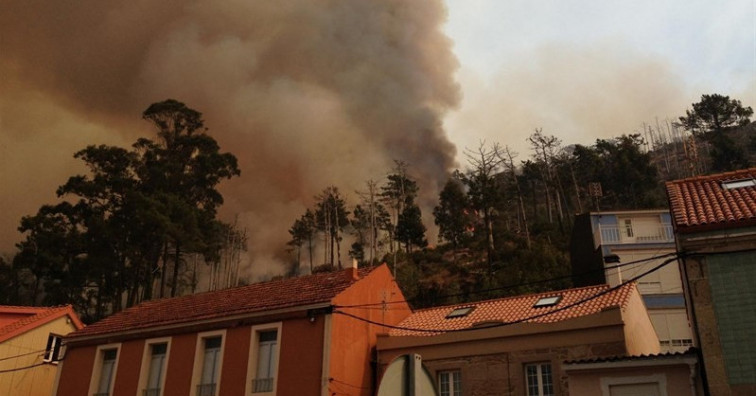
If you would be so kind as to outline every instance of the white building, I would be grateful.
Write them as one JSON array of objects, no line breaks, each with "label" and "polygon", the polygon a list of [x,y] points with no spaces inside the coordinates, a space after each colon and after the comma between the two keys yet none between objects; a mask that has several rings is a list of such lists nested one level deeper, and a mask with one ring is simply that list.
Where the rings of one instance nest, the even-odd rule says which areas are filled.
[{"label": "white building", "polygon": [[[676,252],[674,236],[670,215],[667,210],[641,210],[637,211],[621,211],[593,212],[576,216],[571,243],[571,257],[575,286],[581,286],[604,283],[615,286],[659,266]],[[686,310],[681,277],[675,260],[659,269],[638,279],[638,286],[661,344],[662,352],[682,352],[694,344]]]}]

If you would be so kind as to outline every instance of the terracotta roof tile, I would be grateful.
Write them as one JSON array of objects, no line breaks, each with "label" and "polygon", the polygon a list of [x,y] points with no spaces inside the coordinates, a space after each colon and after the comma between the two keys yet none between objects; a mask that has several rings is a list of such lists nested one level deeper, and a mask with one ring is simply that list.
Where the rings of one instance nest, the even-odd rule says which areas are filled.
[{"label": "terracotta roof tile", "polygon": [[723,182],[747,179],[756,179],[756,167],[744,170],[678,180],[667,182],[666,185],[671,211],[677,231],[684,233],[688,232],[710,230],[756,225],[756,186],[750,186],[728,189],[722,187]]},{"label": "terracotta roof tile", "polygon": [[[411,329],[440,330],[446,331],[463,329],[486,324],[515,322],[538,315],[554,311],[554,313],[525,321],[529,323],[551,323],[593,314],[614,307],[624,308],[629,300],[629,297],[635,289],[635,283],[630,283],[589,301],[563,310],[563,308],[592,296],[595,296],[610,289],[608,285],[603,285],[511,297],[450,306],[437,307],[416,311],[397,326]],[[535,308],[534,306],[542,297],[561,296],[559,302],[553,306]],[[432,335],[437,333],[424,332],[400,329],[390,330],[390,336],[423,335]],[[463,307],[476,307],[465,317],[445,318],[452,310]]]},{"label": "terracotta roof tile", "polygon": [[0,320],[4,324],[0,329],[0,342],[3,342],[11,338],[65,315],[70,315],[75,327],[80,329],[84,327],[77,316],[74,312],[71,305],[66,306],[44,307],[4,306],[0,306]]},{"label": "terracotta roof tile", "polygon": [[[162,326],[189,324],[197,321],[219,319],[229,316],[254,313],[270,310],[300,306],[329,301],[357,281],[350,276],[348,270],[323,273],[281,280],[271,281],[222,290],[201,293],[179,297],[147,301],[110,316],[79,331],[69,334],[69,338],[75,338],[110,334],[126,330],[145,329]],[[359,269],[359,279],[370,273],[374,268]]]}]

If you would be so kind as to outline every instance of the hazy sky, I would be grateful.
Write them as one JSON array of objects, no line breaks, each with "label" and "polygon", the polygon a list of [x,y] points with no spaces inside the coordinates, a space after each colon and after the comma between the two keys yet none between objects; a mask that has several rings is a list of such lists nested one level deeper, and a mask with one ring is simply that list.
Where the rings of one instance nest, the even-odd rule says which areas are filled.
[{"label": "hazy sky", "polygon": [[642,124],[679,116],[704,94],[719,93],[740,99],[745,105],[756,106],[756,0],[729,0],[722,2],[703,0],[563,1],[529,0],[446,0],[450,12],[446,30],[454,42],[454,51],[461,63],[457,76],[463,95],[460,109],[446,116],[446,131],[458,147],[477,147],[481,139],[511,145],[521,153],[521,160],[529,153],[524,139],[537,127],[542,127],[545,133],[557,135],[566,143],[591,143],[598,137],[612,137],[642,129]]}]

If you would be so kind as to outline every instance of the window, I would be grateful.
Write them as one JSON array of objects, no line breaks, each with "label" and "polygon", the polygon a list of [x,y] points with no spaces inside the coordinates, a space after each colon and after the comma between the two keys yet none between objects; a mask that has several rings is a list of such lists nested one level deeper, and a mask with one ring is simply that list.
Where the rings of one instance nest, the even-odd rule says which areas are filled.
[{"label": "window", "polygon": [[222,341],[222,337],[218,336],[204,339],[204,350],[200,384],[198,384],[197,396],[214,396],[216,392],[218,374],[220,363],[220,356]]},{"label": "window", "polygon": [[467,306],[469,307],[454,308],[445,318],[447,319],[461,317],[467,316],[468,314],[472,312],[475,308],[474,306]]},{"label": "window", "polygon": [[533,306],[535,308],[554,306],[554,305],[558,304],[562,297],[563,296],[559,295],[557,296],[543,297],[538,300]]},{"label": "window", "polygon": [[97,359],[90,384],[90,393],[94,396],[107,396],[111,394],[115,378],[118,354],[118,345],[106,345],[98,348]]},{"label": "window", "polygon": [[170,338],[163,338],[165,339],[147,340],[145,344],[145,349],[142,364],[139,387],[142,391],[142,396],[161,396],[164,383],[165,372],[167,364],[169,345]]},{"label": "window", "polygon": [[281,323],[261,325],[252,327],[252,338],[250,344],[250,349],[248,371],[248,378],[247,393],[256,396],[275,394],[281,337]]},{"label": "window", "polygon": [[45,353],[43,358],[43,362],[52,363],[57,363],[60,359],[60,354],[62,342],[61,336],[51,333],[48,337]]},{"label": "window", "polygon": [[751,178],[749,179],[745,179],[726,181],[722,182],[722,187],[727,190],[746,187],[751,187],[756,186],[756,179]]},{"label": "window", "polygon": [[258,333],[257,365],[256,376],[254,380],[253,393],[264,392],[268,392],[272,391],[273,386],[276,362],[277,338],[277,330],[271,330]]},{"label": "window", "polygon": [[440,396],[461,396],[461,378],[460,371],[456,370],[457,371],[445,371],[439,372],[438,377]]},{"label": "window", "polygon": [[632,220],[630,219],[624,219],[624,225],[627,237],[633,237],[634,235],[632,224]]},{"label": "window", "polygon": [[538,363],[536,364],[529,364],[525,366],[526,384],[528,396],[554,396],[552,372],[550,363]]},{"label": "window", "polygon": [[195,359],[193,374],[192,388],[190,396],[217,396],[221,379],[223,355],[223,350],[225,330],[216,331],[198,334],[197,345],[195,352]]}]

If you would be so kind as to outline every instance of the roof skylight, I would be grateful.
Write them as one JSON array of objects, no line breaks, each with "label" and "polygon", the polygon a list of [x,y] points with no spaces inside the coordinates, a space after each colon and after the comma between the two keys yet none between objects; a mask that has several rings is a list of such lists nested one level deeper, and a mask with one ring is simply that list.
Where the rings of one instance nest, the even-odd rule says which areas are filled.
[{"label": "roof skylight", "polygon": [[469,306],[465,307],[462,307],[453,309],[452,311],[447,314],[445,318],[448,319],[462,317],[466,316],[474,310],[476,308],[473,306]]},{"label": "roof skylight", "polygon": [[562,298],[561,294],[556,296],[542,297],[533,305],[533,308],[547,307],[557,305]]},{"label": "roof skylight", "polygon": [[756,179],[752,178],[744,179],[725,181],[722,182],[722,188],[727,190],[746,187],[751,187],[756,186]]}]

